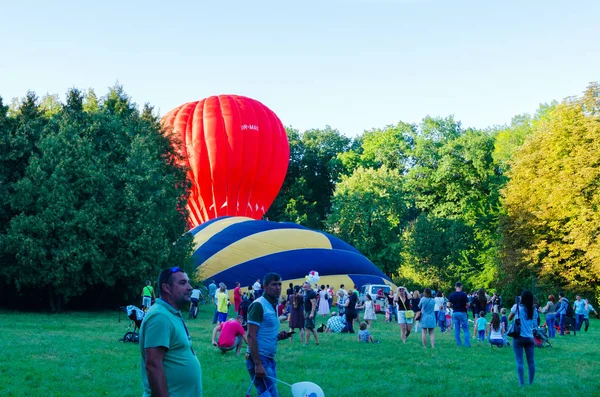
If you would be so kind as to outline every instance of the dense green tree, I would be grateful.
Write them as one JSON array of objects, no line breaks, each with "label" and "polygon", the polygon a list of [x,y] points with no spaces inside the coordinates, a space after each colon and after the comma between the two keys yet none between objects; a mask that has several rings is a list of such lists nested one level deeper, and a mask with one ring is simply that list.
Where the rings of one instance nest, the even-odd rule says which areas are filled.
[{"label": "dense green tree", "polygon": [[449,285],[456,277],[478,286],[489,286],[495,279],[497,240],[497,217],[499,209],[499,189],[505,181],[493,158],[494,138],[485,132],[474,130],[463,130],[452,118],[440,119],[425,118],[416,137],[412,156],[413,166],[405,177],[405,189],[410,200],[421,214],[403,233],[404,247],[402,276],[414,275],[431,281],[441,286]]},{"label": "dense green tree", "polygon": [[[5,260],[0,271],[0,277],[20,291],[32,290],[45,293],[52,310],[60,310],[64,303],[93,289],[131,298],[137,295],[140,280],[154,278],[160,268],[182,261],[189,246],[173,245],[186,229],[185,214],[182,210],[186,194],[185,171],[176,167],[176,156],[167,137],[162,134],[158,120],[147,106],[141,114],[118,85],[110,90],[97,109],[89,108],[85,112],[83,95],[76,89],[68,91],[66,102],[58,113],[44,114],[47,123],[33,123],[29,155],[21,177],[13,177],[10,186],[14,189],[9,199],[11,218],[0,240]],[[35,96],[29,95],[19,108],[19,114],[29,114],[29,120],[39,120]],[[3,135],[22,137],[20,131],[28,131],[18,116],[13,131],[3,131]],[[10,142],[14,148],[27,148],[27,142]]]},{"label": "dense green tree", "polygon": [[402,190],[402,177],[397,169],[388,169],[385,165],[378,169],[358,167],[350,177],[343,177],[336,187],[332,202],[332,211],[327,220],[327,227],[329,231],[351,244],[365,255],[389,276],[396,272],[398,268],[400,249],[399,237],[401,230],[401,222],[406,213],[406,204]]},{"label": "dense green tree", "polygon": [[367,131],[352,143],[354,148],[338,155],[344,167],[344,173],[350,175],[354,169],[360,166],[367,168],[378,168],[385,165],[388,169],[395,169],[399,170],[401,174],[405,173],[410,165],[409,158],[411,147],[413,143],[413,138],[416,132],[416,127],[411,124],[400,122],[398,124],[387,127],[383,129],[374,129]]},{"label": "dense green tree", "polygon": [[290,221],[299,222],[310,228],[322,229],[325,218],[331,208],[331,199],[335,186],[343,171],[343,166],[337,155],[348,150],[351,143],[350,139],[342,135],[338,131],[328,126],[324,129],[311,129],[301,134],[297,130],[287,129],[288,139],[290,146],[290,162],[284,184],[277,198],[267,213],[269,219],[279,221]]},{"label": "dense green tree", "polygon": [[515,292],[522,283],[537,284],[540,289],[563,287],[574,292],[600,295],[600,210],[600,87],[595,83],[590,85],[582,98],[570,98],[553,108],[546,117],[534,128],[533,135],[515,155],[510,173],[511,179],[504,191],[504,201],[506,216],[502,223],[503,248],[502,253],[503,284]]}]

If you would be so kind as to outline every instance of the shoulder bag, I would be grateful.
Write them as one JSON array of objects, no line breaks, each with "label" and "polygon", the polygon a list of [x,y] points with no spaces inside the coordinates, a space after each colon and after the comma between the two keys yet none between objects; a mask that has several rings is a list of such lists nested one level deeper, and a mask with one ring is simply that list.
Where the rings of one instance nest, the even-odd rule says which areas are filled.
[{"label": "shoulder bag", "polygon": [[401,300],[405,310],[405,318],[408,319],[413,319],[415,316],[415,312],[412,310],[407,310],[406,307],[405,302],[402,298]]},{"label": "shoulder bag", "polygon": [[519,303],[519,298],[517,298],[516,305],[516,317],[517,317],[511,324],[507,333],[507,336],[514,338],[516,338],[520,337],[521,327],[521,325],[519,315],[520,308]]}]

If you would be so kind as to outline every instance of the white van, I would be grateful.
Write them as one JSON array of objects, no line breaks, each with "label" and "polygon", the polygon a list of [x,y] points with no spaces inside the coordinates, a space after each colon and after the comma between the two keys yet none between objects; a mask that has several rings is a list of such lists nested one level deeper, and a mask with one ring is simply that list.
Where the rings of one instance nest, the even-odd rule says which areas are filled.
[{"label": "white van", "polygon": [[[362,305],[366,299],[366,295],[369,294],[375,303],[377,312],[384,312],[386,305],[386,299],[391,289],[390,285],[384,284],[366,284],[361,287],[359,293],[359,301]],[[383,293],[383,295],[377,293],[381,290]]]}]

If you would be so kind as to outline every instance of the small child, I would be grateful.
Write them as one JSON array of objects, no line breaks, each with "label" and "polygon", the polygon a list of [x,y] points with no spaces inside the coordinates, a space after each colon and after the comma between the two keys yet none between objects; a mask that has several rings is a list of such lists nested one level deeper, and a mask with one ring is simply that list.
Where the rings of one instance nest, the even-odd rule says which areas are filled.
[{"label": "small child", "polygon": [[504,343],[506,346],[510,346],[510,342],[509,344],[507,337],[508,325],[508,320],[506,315],[507,311],[506,308],[501,308],[500,312],[502,316],[500,320],[502,331]]},{"label": "small child", "polygon": [[487,325],[487,321],[485,317],[486,313],[482,310],[479,314],[479,316],[476,321],[476,324],[478,332],[478,339],[477,337],[478,342],[484,342],[485,340],[486,329]]},{"label": "small child", "polygon": [[446,332],[446,316],[445,311],[443,308],[437,312],[437,316],[438,318],[436,320],[439,326],[442,333]]},{"label": "small child", "polygon": [[452,316],[453,312],[452,308],[448,306],[446,309],[446,314],[445,312],[446,318],[446,328],[450,330],[452,330]]},{"label": "small child", "polygon": [[358,341],[360,342],[364,342],[368,343],[369,342],[374,343],[378,343],[378,341],[373,340],[369,330],[367,329],[368,327],[366,322],[361,322],[359,328],[361,329],[358,333]]}]

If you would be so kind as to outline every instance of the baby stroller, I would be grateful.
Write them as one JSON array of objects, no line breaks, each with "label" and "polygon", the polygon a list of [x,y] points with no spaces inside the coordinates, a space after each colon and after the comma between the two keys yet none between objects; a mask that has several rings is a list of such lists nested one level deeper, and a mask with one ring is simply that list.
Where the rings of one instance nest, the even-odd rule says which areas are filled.
[{"label": "baby stroller", "polygon": [[[575,319],[572,317],[565,316],[564,321],[565,334],[570,334],[572,331],[573,335],[576,335],[576,326],[575,328],[576,323]],[[560,333],[560,323],[559,318],[557,315],[557,320],[555,326],[556,331]]]},{"label": "baby stroller", "polygon": [[547,330],[546,327],[537,327],[533,329],[533,334],[535,347],[540,348],[548,347],[552,347],[547,334]]},{"label": "baby stroller", "polygon": [[126,342],[139,343],[139,331],[145,312],[137,307],[133,305],[128,305],[124,310],[131,321],[127,331],[121,340],[121,341]]}]

